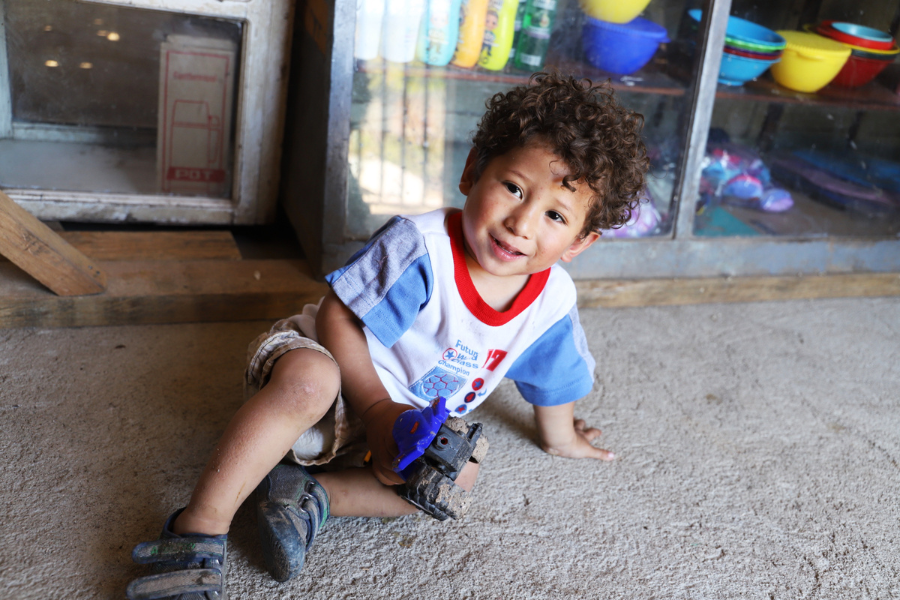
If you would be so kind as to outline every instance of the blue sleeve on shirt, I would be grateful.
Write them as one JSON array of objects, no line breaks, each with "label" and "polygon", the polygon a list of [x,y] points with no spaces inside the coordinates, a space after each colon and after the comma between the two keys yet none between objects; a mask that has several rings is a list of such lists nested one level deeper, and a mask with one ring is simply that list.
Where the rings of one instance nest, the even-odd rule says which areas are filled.
[{"label": "blue sleeve on shirt", "polygon": [[327,275],[326,280],[340,299],[370,330],[381,343],[390,348],[409,328],[422,308],[430,299],[433,288],[433,277],[430,260],[422,234],[412,222],[401,217],[394,217],[369,240],[364,248],[355,254],[345,266]]},{"label": "blue sleeve on shirt", "polygon": [[585,335],[578,318],[577,308],[573,306],[572,310],[552,326],[520,356],[505,375],[514,381],[523,397],[532,404],[540,406],[556,406],[576,401],[589,393],[593,388],[595,362],[588,349]]}]

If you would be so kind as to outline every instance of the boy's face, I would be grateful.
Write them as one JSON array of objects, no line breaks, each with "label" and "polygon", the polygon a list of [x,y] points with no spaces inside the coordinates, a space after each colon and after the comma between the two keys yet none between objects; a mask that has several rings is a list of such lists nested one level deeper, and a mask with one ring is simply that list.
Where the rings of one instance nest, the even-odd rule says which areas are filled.
[{"label": "boy's face", "polygon": [[528,275],[545,270],[560,260],[567,262],[582,252],[600,237],[595,231],[580,239],[594,192],[585,183],[574,183],[575,191],[571,191],[562,185],[563,178],[568,172],[568,166],[546,146],[537,141],[492,159],[479,177],[475,180],[475,151],[470,152],[459,186],[461,191],[467,198],[463,212],[463,230],[467,251],[483,270],[494,276],[515,276]]}]

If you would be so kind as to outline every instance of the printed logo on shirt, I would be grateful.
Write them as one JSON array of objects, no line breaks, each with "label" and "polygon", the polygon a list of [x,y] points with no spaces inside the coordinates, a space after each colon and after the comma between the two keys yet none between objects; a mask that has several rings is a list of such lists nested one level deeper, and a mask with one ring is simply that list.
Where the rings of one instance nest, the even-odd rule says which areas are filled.
[{"label": "printed logo on shirt", "polygon": [[448,399],[465,386],[467,379],[457,374],[443,369],[439,367],[435,367],[413,384],[409,386],[409,390],[418,397],[429,402],[440,396]]},{"label": "printed logo on shirt", "polygon": [[[451,348],[447,348],[443,353],[439,365],[457,372],[461,369],[476,369],[480,367],[479,360],[479,353],[466,346],[461,340],[457,340],[456,345]],[[468,370],[464,374],[469,375]]]},{"label": "printed logo on shirt", "polygon": [[494,371],[500,363],[507,355],[507,351],[496,349],[492,349],[488,351],[485,363],[481,368],[491,371]]}]

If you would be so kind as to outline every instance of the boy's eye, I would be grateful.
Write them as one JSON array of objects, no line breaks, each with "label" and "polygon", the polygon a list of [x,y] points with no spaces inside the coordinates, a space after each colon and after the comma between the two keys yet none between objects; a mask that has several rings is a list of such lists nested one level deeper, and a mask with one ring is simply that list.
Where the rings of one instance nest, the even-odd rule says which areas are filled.
[{"label": "boy's eye", "polygon": [[564,217],[559,213],[555,211],[549,211],[548,210],[547,215],[551,220],[556,221],[561,223],[565,223],[566,222]]},{"label": "boy's eye", "polygon": [[520,198],[524,196],[520,188],[516,185],[507,181],[504,185],[510,193]]}]

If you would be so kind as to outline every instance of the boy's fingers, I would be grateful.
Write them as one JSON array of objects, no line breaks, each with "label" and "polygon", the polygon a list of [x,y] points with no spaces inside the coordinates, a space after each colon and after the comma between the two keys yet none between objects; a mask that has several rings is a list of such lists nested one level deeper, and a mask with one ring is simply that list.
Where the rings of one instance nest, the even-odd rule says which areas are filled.
[{"label": "boy's fingers", "polygon": [[391,470],[385,470],[379,465],[373,463],[373,473],[375,476],[382,484],[390,486],[397,485],[403,483],[403,479],[397,474]]}]

